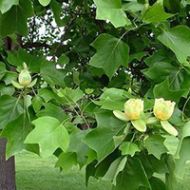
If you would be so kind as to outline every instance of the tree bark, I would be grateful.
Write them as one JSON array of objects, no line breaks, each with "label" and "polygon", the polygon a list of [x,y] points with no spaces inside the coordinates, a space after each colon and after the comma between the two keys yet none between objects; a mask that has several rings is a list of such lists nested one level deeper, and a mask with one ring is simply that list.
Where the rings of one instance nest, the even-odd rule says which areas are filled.
[{"label": "tree bark", "polygon": [[15,170],[15,161],[14,157],[9,158],[11,159],[6,160],[6,140],[4,139],[0,139],[0,190],[16,190]]}]

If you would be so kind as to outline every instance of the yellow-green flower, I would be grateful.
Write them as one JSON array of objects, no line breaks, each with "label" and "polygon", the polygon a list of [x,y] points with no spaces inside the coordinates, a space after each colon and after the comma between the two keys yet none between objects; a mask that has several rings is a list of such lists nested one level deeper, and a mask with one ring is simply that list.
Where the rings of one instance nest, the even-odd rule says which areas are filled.
[{"label": "yellow-green flower", "polygon": [[174,111],[175,103],[176,102],[168,101],[167,101],[162,98],[158,99],[156,99],[155,102],[153,111],[155,116],[156,116],[156,118],[162,121],[166,121],[166,120],[170,119],[170,118],[172,115]]},{"label": "yellow-green flower", "polygon": [[167,101],[162,98],[158,99],[156,99],[155,102],[153,110],[155,117],[160,120],[160,125],[161,123],[162,128],[170,134],[176,136],[178,135],[178,132],[168,121],[171,117],[174,111],[175,103],[176,102],[168,101]]},{"label": "yellow-green flower", "polygon": [[144,109],[144,104],[142,100],[140,99],[129,99],[124,105],[124,112],[125,114],[129,121],[130,120],[136,120],[140,119],[140,117]]},{"label": "yellow-green flower", "polygon": [[119,119],[125,121],[131,121],[131,123],[135,129],[141,132],[145,132],[146,130],[146,125],[145,121],[141,119],[141,114],[143,113],[144,109],[144,102],[140,99],[129,99],[124,105],[124,112],[122,112],[118,110],[113,111],[113,114]]},{"label": "yellow-green flower", "polygon": [[22,71],[20,72],[18,77],[18,81],[20,85],[26,87],[31,83],[32,79],[32,78],[28,70],[29,69],[22,69],[24,70],[20,70]]},{"label": "yellow-green flower", "polygon": [[16,81],[12,81],[13,86],[19,89],[27,88],[31,88],[32,87],[36,84],[37,80],[38,79],[34,79],[32,82],[32,78],[28,69],[27,65],[24,62],[23,64],[23,68],[24,66],[23,71],[22,69],[18,76],[18,82]]}]

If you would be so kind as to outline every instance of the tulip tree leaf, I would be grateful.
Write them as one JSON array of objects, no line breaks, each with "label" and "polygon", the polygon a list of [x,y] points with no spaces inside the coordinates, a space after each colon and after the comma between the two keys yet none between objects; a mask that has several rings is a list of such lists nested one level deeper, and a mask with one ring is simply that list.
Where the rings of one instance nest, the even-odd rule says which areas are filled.
[{"label": "tulip tree leaf", "polygon": [[25,50],[23,49],[19,49],[19,50],[15,52],[16,51],[12,52],[13,51],[8,52],[8,56],[7,60],[9,63],[9,64],[22,68],[23,66],[23,62],[27,63],[27,65],[29,69],[30,72],[38,72],[40,71],[40,67],[43,62],[47,60],[42,59],[44,58],[39,56],[35,56],[29,53]]},{"label": "tulip tree leaf", "polygon": [[154,96],[156,98],[163,98],[172,100],[178,102],[181,97],[186,95],[187,94],[189,90],[188,89],[184,89],[172,90],[171,87],[169,79],[167,79],[162,82],[156,85],[155,86],[153,90]]},{"label": "tulip tree leaf", "polygon": [[2,130],[1,137],[5,137],[7,139],[6,154],[7,159],[12,156],[27,148],[28,145],[24,144],[24,141],[26,137],[28,134],[32,129],[31,125],[26,117],[23,116],[25,115],[21,115],[20,117],[13,121],[9,123],[3,131]]},{"label": "tulip tree leaf", "polygon": [[[64,19],[61,19],[62,9],[61,4],[55,0],[52,0],[50,5],[51,5],[52,12],[53,12],[56,23],[58,26],[64,26],[65,22],[64,23]],[[62,57],[60,61],[60,57],[59,59],[58,62],[60,64],[67,64],[69,62],[69,58],[65,55],[64,57],[60,56]]]},{"label": "tulip tree leaf", "polygon": [[166,136],[166,138],[164,142],[165,147],[168,149],[168,153],[172,155],[175,155],[176,154],[179,142],[179,139],[178,138],[174,136],[168,136],[170,135]]},{"label": "tulip tree leaf", "polygon": [[140,150],[138,146],[134,143],[128,142],[123,142],[119,148],[121,151],[122,155],[127,155],[134,156],[136,152],[139,152]]},{"label": "tulip tree leaf", "polygon": [[27,18],[33,15],[33,13],[32,2],[29,0],[20,0],[19,2],[19,6],[14,6],[7,12],[1,16],[0,21],[0,33],[3,37],[16,33],[23,35],[27,35],[28,30],[27,25]]},{"label": "tulip tree leaf", "polygon": [[114,161],[113,161],[104,177],[102,178],[106,180],[112,181],[115,186],[116,184],[116,179],[118,175],[125,167],[127,161],[127,157],[119,157],[119,158]]},{"label": "tulip tree leaf", "polygon": [[56,65],[52,62],[46,61],[45,63],[44,61],[42,65],[41,63],[41,66],[40,71],[43,77],[46,82],[52,85],[58,85],[62,87],[66,86],[65,85],[64,82],[65,76],[63,71],[62,70],[58,70],[56,69]]},{"label": "tulip tree leaf", "polygon": [[154,155],[157,159],[161,159],[160,158],[162,154],[167,152],[167,150],[165,146],[164,145],[164,138],[158,135],[154,135],[149,137],[145,140],[144,144],[146,148],[148,151],[148,153]]},{"label": "tulip tree leaf", "polygon": [[94,0],[95,3],[97,7],[96,16],[97,19],[104,20],[109,20],[116,28],[119,27],[131,24],[129,19],[127,17],[124,11],[123,9],[122,11],[122,5],[121,0]]},{"label": "tulip tree leaf", "polygon": [[2,96],[0,98],[0,129],[2,129],[10,122],[14,120],[20,116],[23,112],[23,109],[21,105],[20,104],[19,100],[13,97],[6,95]]},{"label": "tulip tree leaf", "polygon": [[124,108],[124,103],[127,101],[125,100],[131,96],[125,91],[126,90],[115,88],[106,88],[102,94],[99,99],[99,101],[94,101],[94,103],[100,106],[101,106],[102,109],[113,110],[118,110],[122,111]]},{"label": "tulip tree leaf", "polygon": [[118,130],[114,130],[108,127],[104,127],[102,128],[97,128],[88,133],[84,139],[85,144],[86,144],[91,148],[96,151],[98,160],[100,161],[104,159],[107,156],[114,151],[116,147],[114,141],[113,137],[117,135],[118,134]]},{"label": "tulip tree leaf", "polygon": [[180,148],[179,155],[179,159],[176,159],[176,166],[175,171],[174,171],[177,177],[181,179],[184,179],[185,174],[189,179],[189,173],[187,169],[189,169],[190,167],[190,158],[189,154],[190,138],[188,137],[187,137],[183,139],[182,144]]},{"label": "tulip tree leaf", "polygon": [[116,190],[136,190],[141,188],[139,187],[144,187],[144,189],[151,189],[147,174],[146,173],[142,163],[139,159],[134,158],[132,159],[128,159],[125,169],[121,172],[119,174],[117,177],[117,180],[116,187],[112,189]]},{"label": "tulip tree leaf", "polygon": [[68,152],[72,152],[76,154],[77,163],[81,166],[80,167],[84,166],[84,164],[86,164],[88,158],[87,154],[88,155],[89,148],[83,141],[83,140],[88,132],[89,131],[85,131],[77,130],[70,134],[70,142],[68,150]]},{"label": "tulip tree leaf", "polygon": [[69,136],[67,131],[63,124],[62,124],[56,119],[52,117],[46,116],[45,116],[37,119],[32,122],[35,126],[34,130],[28,135],[25,141],[25,143],[30,144],[39,144],[40,148],[40,152],[41,156],[46,157],[47,157],[53,154],[57,148],[61,148],[64,151],[66,151],[69,145]]},{"label": "tulip tree leaf", "polygon": [[13,5],[18,5],[19,4],[19,0],[1,0],[0,3],[0,10],[2,13],[3,14],[9,10]]},{"label": "tulip tree leaf", "polygon": [[98,68],[102,68],[107,76],[111,79],[117,70],[121,65],[127,67],[128,63],[129,53],[129,48],[127,44],[120,39],[114,37],[108,34],[102,34],[98,36],[98,37],[92,44],[92,45],[97,51],[97,53],[92,57],[90,61],[90,65]]},{"label": "tulip tree leaf", "polygon": [[118,127],[122,128],[122,127],[126,126],[126,122],[120,120],[116,118],[112,112],[105,110],[101,110],[97,112],[95,112],[95,117],[97,122],[97,126],[100,127],[108,127],[112,129],[117,129]]},{"label": "tulip tree leaf", "polygon": [[143,16],[143,21],[150,23],[158,23],[164,21],[174,15],[170,14],[169,14],[165,12],[162,4],[163,3],[157,2],[155,3],[154,4],[154,5],[149,7],[146,11]]},{"label": "tulip tree leaf", "polygon": [[60,107],[55,105],[55,104],[50,103],[46,103],[42,106],[44,106],[44,109],[40,110],[37,114],[38,117],[46,116],[50,116],[55,118],[59,120],[61,122],[67,119],[68,119],[68,117]]},{"label": "tulip tree leaf", "polygon": [[164,30],[162,34],[158,36],[158,40],[162,43],[167,47],[171,49],[176,55],[177,59],[182,63],[186,63],[186,60],[189,55],[190,57],[190,48],[189,50],[190,42],[190,28],[186,26],[182,25],[180,25],[173,28],[166,30]]},{"label": "tulip tree leaf", "polygon": [[62,102],[66,104],[73,105],[71,104],[76,104],[84,95],[83,91],[78,88],[76,89],[72,89],[67,87],[63,89],[60,89],[58,92],[58,96],[62,98]]},{"label": "tulip tree leaf", "polygon": [[183,140],[185,137],[190,137],[190,121],[186,123],[185,124],[182,129],[182,134],[181,135]]},{"label": "tulip tree leaf", "polygon": [[[161,82],[166,79],[166,77],[171,73],[171,69],[173,71],[177,70],[178,72],[178,69],[169,63],[168,62],[160,61],[161,62],[157,61],[150,65],[151,66],[147,69],[144,69],[143,72],[145,75],[147,77],[152,80],[156,82]],[[159,74],[158,72],[159,69]]]},{"label": "tulip tree leaf", "polygon": [[56,167],[60,167],[65,171],[67,171],[73,167],[73,165],[77,165],[77,157],[75,153],[69,153],[69,152],[67,153],[63,152],[59,157],[59,158],[56,164]]}]

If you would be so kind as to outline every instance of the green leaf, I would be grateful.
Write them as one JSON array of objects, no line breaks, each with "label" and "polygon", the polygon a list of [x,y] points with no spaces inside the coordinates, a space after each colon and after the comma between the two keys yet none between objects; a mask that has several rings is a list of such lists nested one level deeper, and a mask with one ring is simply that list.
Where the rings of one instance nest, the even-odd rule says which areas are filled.
[{"label": "green leaf", "polygon": [[2,129],[10,122],[14,120],[20,116],[23,112],[23,109],[21,105],[20,104],[19,99],[17,99],[13,97],[6,95],[2,96],[0,98],[0,129]]},{"label": "green leaf", "polygon": [[35,96],[32,100],[32,106],[33,108],[36,113],[40,111],[41,108],[43,103],[42,99],[38,96]]},{"label": "green leaf", "polygon": [[190,121],[186,123],[185,124],[182,129],[181,135],[181,139],[186,138],[184,137],[189,137],[190,135]]},{"label": "green leaf", "polygon": [[143,189],[151,189],[147,174],[140,160],[136,158],[132,158],[134,159],[128,159],[125,169],[122,172],[121,171],[117,177],[117,180],[116,187],[112,189],[116,190],[136,190],[141,188],[144,187]]},{"label": "green leaf", "polygon": [[122,155],[129,155],[133,157],[134,156],[136,152],[140,152],[140,150],[138,146],[134,143],[130,142],[124,142],[120,145],[119,149],[121,150]]},{"label": "green leaf", "polygon": [[[76,153],[77,158],[77,162],[80,166],[81,167],[85,165],[87,163],[88,159],[89,148],[83,141],[83,140],[88,132],[89,131],[85,131],[78,130],[74,131],[74,132],[70,134],[70,142],[68,150],[68,152],[71,152]],[[96,159],[96,154],[95,157]]]},{"label": "green leaf", "polygon": [[105,128],[97,128],[88,133],[84,139],[85,144],[86,144],[91,148],[96,151],[98,160],[99,161],[103,160],[104,158],[114,151],[116,147],[114,142],[113,137],[117,135],[119,131],[120,130],[114,130],[108,127],[103,127]]},{"label": "green leaf", "polygon": [[113,184],[116,185],[116,179],[118,175],[125,167],[127,161],[127,157],[119,157],[119,158],[113,161],[108,170],[104,176],[103,179],[105,180],[112,181]]},{"label": "green leaf", "polygon": [[68,120],[69,117],[68,117],[60,106],[56,106],[55,104],[51,103],[47,103],[43,105],[44,107],[44,109],[41,109],[37,114],[38,117],[48,116],[53,117],[57,119],[61,122],[65,121],[63,120]]},{"label": "green leaf", "polygon": [[13,121],[8,124],[2,132],[1,135],[1,137],[6,137],[7,141],[6,153],[7,159],[12,156],[20,152],[28,147],[24,142],[25,139],[28,134],[32,129],[31,125],[28,120],[24,115],[21,115],[20,117]]},{"label": "green leaf", "polygon": [[[170,75],[172,70],[172,72],[177,70],[178,71],[179,71],[178,68],[177,68],[171,64],[172,63],[161,61],[163,62],[155,61],[153,64],[152,63],[148,69],[144,69],[143,72],[147,78],[148,77],[150,79],[155,81],[156,82],[161,82],[166,79],[166,77]],[[158,71],[159,69],[159,73]]]},{"label": "green leaf", "polygon": [[0,79],[4,78],[3,77],[6,73],[6,68],[4,63],[0,61]]},{"label": "green leaf", "polygon": [[189,27],[183,25],[179,25],[175,27],[167,30],[164,30],[162,34],[158,36],[158,40],[162,42],[165,46],[169,48],[175,53],[177,58],[181,63],[185,64],[188,56],[190,56],[190,48],[189,50],[190,42],[190,31]]},{"label": "green leaf", "polygon": [[1,96],[6,95],[13,96],[13,95],[15,92],[15,88],[12,86],[6,86],[2,84],[1,86],[0,84],[0,92]]},{"label": "green leaf", "polygon": [[62,54],[59,58],[57,63],[61,65],[63,65],[68,64],[70,60],[68,56],[66,54]]},{"label": "green leaf", "polygon": [[164,145],[164,138],[158,135],[153,135],[149,137],[145,140],[144,145],[145,147],[148,151],[148,153],[154,155],[157,159],[161,159],[160,158],[162,154],[167,152],[167,150],[165,146]]},{"label": "green leaf", "polygon": [[178,131],[167,121],[161,121],[161,124],[164,130],[168,132],[170,134],[174,136],[177,136],[178,135]]},{"label": "green leaf", "polygon": [[131,23],[129,19],[128,19],[124,11],[123,9],[122,11],[122,5],[121,0],[94,0],[95,3],[97,7],[96,16],[97,19],[102,20],[109,20],[116,28],[128,25],[132,24]]},{"label": "green leaf", "polygon": [[172,70],[171,74],[169,76],[169,85],[171,90],[175,90],[178,91],[184,89],[182,90],[186,90],[186,93],[183,94],[188,94],[189,90],[190,81],[188,80],[190,76],[190,69],[188,68],[176,68],[176,70]]},{"label": "green leaf", "polygon": [[23,35],[27,35],[28,30],[27,23],[27,18],[31,16],[32,16],[33,11],[31,1],[29,0],[20,0],[19,2],[19,6],[14,6],[7,12],[1,16],[0,17],[0,33],[3,37],[16,33]]},{"label": "green leaf", "polygon": [[107,76],[111,79],[114,74],[121,65],[126,67],[128,66],[129,52],[129,48],[127,44],[125,43],[120,39],[114,37],[108,34],[102,34],[98,36],[98,37],[92,44],[92,45],[97,51],[97,53],[92,57],[90,61],[90,65],[98,68],[102,68]]},{"label": "green leaf", "polygon": [[11,84],[12,86],[12,81],[16,81],[18,76],[17,73],[9,71],[8,71],[3,78],[5,84],[7,85]]},{"label": "green leaf", "polygon": [[141,120],[135,120],[130,122],[132,123],[132,124],[135,129],[141,132],[145,132],[147,128],[146,125],[145,121]]},{"label": "green leaf", "polygon": [[41,65],[40,71],[44,80],[49,84],[52,85],[59,85],[60,87],[64,87],[65,85],[64,81],[65,77],[65,73],[61,70],[56,69],[56,65],[52,62],[47,61],[45,62]]},{"label": "green leaf", "polygon": [[120,120],[119,120],[114,116],[112,112],[105,110],[101,110],[97,112],[95,112],[95,117],[97,122],[97,126],[100,128],[101,127],[107,127],[112,129],[116,129],[125,127],[126,126],[126,122],[124,122]]},{"label": "green leaf", "polygon": [[50,101],[57,100],[55,101],[60,102],[60,99],[58,95],[50,89],[46,88],[40,88],[38,92],[38,95],[47,103]]},{"label": "green leaf", "polygon": [[126,102],[127,98],[131,97],[128,92],[122,89],[116,88],[105,88],[103,94],[100,96],[99,101],[94,101],[95,104],[100,105],[102,109],[114,110],[118,110],[122,111],[124,108],[124,103]]},{"label": "green leaf", "polygon": [[174,136],[166,136],[165,139],[164,144],[167,149],[168,149],[168,153],[172,155],[175,155],[177,153],[177,149],[179,144],[179,139]]},{"label": "green leaf", "polygon": [[40,148],[40,155],[44,157],[46,157],[50,156],[55,152],[57,148],[61,148],[64,152],[65,151],[68,149],[69,143],[69,135],[66,129],[62,123],[61,123],[56,119],[52,117],[45,116],[37,119],[32,122],[35,126],[35,128],[27,137],[25,141],[25,143],[30,144],[39,144]]},{"label": "green leaf", "polygon": [[38,0],[41,5],[45,7],[46,6],[50,4],[51,0]]},{"label": "green leaf", "polygon": [[52,11],[54,15],[55,20],[58,26],[64,26],[65,25],[65,21],[61,19],[62,9],[62,4],[56,1],[57,0],[52,0],[50,6],[51,4]]},{"label": "green leaf", "polygon": [[83,91],[78,88],[74,89],[66,87],[67,88],[61,89],[59,89],[57,95],[58,93],[58,96],[62,98],[61,101],[62,99],[62,103],[72,105],[72,104],[76,104],[84,95]]},{"label": "green leaf", "polygon": [[128,11],[133,13],[136,12],[142,11],[144,9],[144,5],[141,3],[139,2],[141,1],[135,0],[130,0],[130,1],[124,4],[123,3],[123,7],[122,5],[123,10]]},{"label": "green leaf", "polygon": [[172,14],[169,14],[164,11],[164,8],[161,2],[157,2],[155,3],[147,9],[143,15],[143,21],[149,23],[157,23],[162,22],[173,16]]},{"label": "green leaf", "polygon": [[153,90],[154,96],[156,98],[162,98],[167,99],[178,102],[181,97],[186,97],[187,93],[188,93],[189,89],[179,89],[175,90],[171,89],[171,84],[169,80],[167,79],[162,82],[156,85],[155,86]]},{"label": "green leaf", "polygon": [[150,178],[151,190],[166,190],[166,188],[164,183],[161,179],[154,177],[152,177]]},{"label": "green leaf", "polygon": [[20,49],[17,51],[12,51],[8,52],[8,56],[7,61],[10,62],[8,63],[17,67],[23,68],[23,63],[25,62],[27,65],[29,69],[29,71],[34,72],[38,72],[40,71],[40,67],[43,62],[45,62],[45,60],[41,57],[35,56],[29,53],[25,50],[24,49]]},{"label": "green leaf", "polygon": [[178,179],[188,180],[189,182],[190,177],[189,177],[190,161],[189,149],[190,143],[190,139],[189,137],[185,137],[183,141],[181,146],[179,155],[179,159],[176,160],[175,166],[175,170],[174,172]]},{"label": "green leaf", "polygon": [[61,168],[65,171],[67,171],[71,169],[74,165],[77,165],[77,158],[75,153],[66,152],[65,154],[63,151],[59,157],[59,158],[56,164],[56,167],[60,167]]},{"label": "green leaf", "polygon": [[0,10],[2,14],[3,14],[9,10],[13,5],[18,5],[19,4],[19,0],[1,0],[0,3]]}]

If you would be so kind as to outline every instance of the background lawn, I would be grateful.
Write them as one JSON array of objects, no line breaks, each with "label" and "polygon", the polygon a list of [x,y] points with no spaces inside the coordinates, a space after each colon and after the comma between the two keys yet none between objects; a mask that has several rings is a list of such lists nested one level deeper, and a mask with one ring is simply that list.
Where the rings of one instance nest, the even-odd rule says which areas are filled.
[{"label": "background lawn", "polygon": [[102,181],[97,180],[92,178],[90,180],[89,186],[87,189],[85,186],[85,180],[84,173],[80,172],[75,169],[71,171],[67,172],[60,172],[59,169],[55,168],[54,167],[55,162],[55,158],[53,157],[49,159],[43,159],[33,154],[28,153],[24,153],[16,156],[16,167],[17,189],[20,190],[111,190],[111,186],[108,182]]}]

